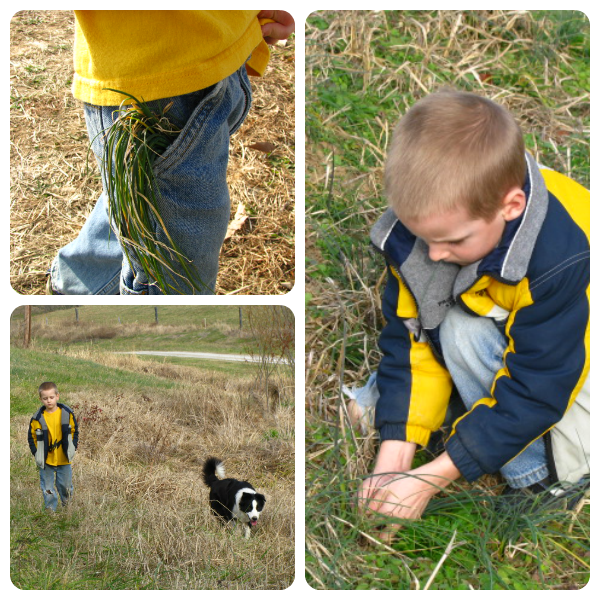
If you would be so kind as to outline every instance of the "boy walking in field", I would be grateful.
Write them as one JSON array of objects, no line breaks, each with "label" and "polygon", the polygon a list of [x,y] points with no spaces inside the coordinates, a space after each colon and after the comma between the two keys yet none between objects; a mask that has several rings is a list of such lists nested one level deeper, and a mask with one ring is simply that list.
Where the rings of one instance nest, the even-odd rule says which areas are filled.
[{"label": "boy walking in field", "polygon": [[[359,495],[362,507],[402,518],[419,518],[434,494],[462,475],[468,482],[499,471],[507,483],[505,495],[533,498],[538,493],[554,496],[582,491],[589,480],[589,192],[569,178],[537,164],[525,151],[522,133],[514,118],[500,105],[474,94],[448,91],[433,94],[416,103],[399,122],[389,152],[385,174],[389,209],[375,225],[370,238],[387,259],[388,279],[382,303],[386,323],[379,340],[382,356],[372,396],[376,399],[375,420],[381,443],[373,473],[363,483]],[[427,445],[431,435],[443,425],[453,387],[458,393],[467,411],[453,423],[442,453],[429,463],[414,469],[412,465],[417,447]]]},{"label": "boy walking in field", "polygon": [[45,508],[50,511],[55,512],[58,504],[57,491],[63,505],[67,504],[73,494],[71,461],[75,453],[78,442],[78,428],[76,419],[72,410],[67,406],[58,402],[59,396],[56,384],[52,382],[43,382],[39,388],[39,396],[43,406],[35,413],[31,419],[28,431],[28,440],[30,448],[40,472],[40,484],[44,499]]}]

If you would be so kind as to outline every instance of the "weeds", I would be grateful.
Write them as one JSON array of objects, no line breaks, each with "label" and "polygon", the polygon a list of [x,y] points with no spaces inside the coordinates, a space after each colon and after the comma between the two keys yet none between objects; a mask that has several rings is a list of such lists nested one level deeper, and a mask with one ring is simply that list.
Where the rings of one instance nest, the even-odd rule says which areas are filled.
[{"label": "weeds", "polygon": [[[178,277],[201,293],[204,288],[195,268],[179,250],[177,243],[171,238],[160,213],[159,194],[152,166],[156,158],[160,156],[179,134],[179,129],[170,123],[167,115],[171,103],[155,115],[146,103],[121,91],[108,89],[126,96],[119,109],[118,116],[107,130],[101,134],[105,136],[103,151],[103,166],[110,218],[115,227],[125,255],[131,268],[135,272],[134,262],[140,264],[150,284],[157,285],[163,293],[184,293],[177,282]],[[171,274],[170,278],[165,278],[165,270]],[[158,237],[165,237],[167,241],[162,243]]]}]

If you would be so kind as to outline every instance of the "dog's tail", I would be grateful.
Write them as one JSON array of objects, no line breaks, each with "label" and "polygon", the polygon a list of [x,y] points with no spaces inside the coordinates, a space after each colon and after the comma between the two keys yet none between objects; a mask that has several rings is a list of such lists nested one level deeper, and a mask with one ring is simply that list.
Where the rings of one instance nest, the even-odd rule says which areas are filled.
[{"label": "dog's tail", "polygon": [[216,481],[217,481],[219,477],[222,478],[225,476],[225,472],[223,464],[221,460],[213,457],[210,457],[205,461],[203,469],[203,476],[204,482],[209,488]]}]

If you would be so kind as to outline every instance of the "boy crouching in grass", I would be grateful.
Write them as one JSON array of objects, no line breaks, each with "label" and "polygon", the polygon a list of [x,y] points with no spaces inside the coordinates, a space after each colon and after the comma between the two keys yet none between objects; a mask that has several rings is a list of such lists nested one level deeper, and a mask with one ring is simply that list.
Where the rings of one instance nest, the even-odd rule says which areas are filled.
[{"label": "boy crouching in grass", "polygon": [[71,461],[75,453],[78,442],[78,425],[73,411],[67,406],[58,402],[59,396],[56,384],[52,382],[44,382],[39,387],[39,396],[43,406],[32,416],[28,432],[28,440],[30,448],[40,472],[40,484],[44,499],[45,508],[49,511],[55,512],[58,504],[57,491],[63,506],[67,504],[73,494]]},{"label": "boy crouching in grass", "polygon": [[[565,176],[541,166],[525,151],[522,133],[514,118],[500,105],[471,93],[442,91],[419,100],[399,122],[389,151],[385,174],[389,208],[371,231],[371,240],[387,259],[388,279],[382,303],[386,323],[379,340],[382,356],[372,391],[376,396],[375,421],[381,443],[373,473],[363,482],[358,496],[361,506],[398,518],[419,518],[433,496],[461,475],[471,483],[485,474],[500,472],[506,482],[507,499],[554,497],[577,490],[580,495],[589,482],[589,244],[590,192]],[[458,391],[466,412],[453,423],[442,453],[428,463],[413,469],[414,453],[443,425],[453,387]],[[361,409],[353,403],[351,414]]]}]

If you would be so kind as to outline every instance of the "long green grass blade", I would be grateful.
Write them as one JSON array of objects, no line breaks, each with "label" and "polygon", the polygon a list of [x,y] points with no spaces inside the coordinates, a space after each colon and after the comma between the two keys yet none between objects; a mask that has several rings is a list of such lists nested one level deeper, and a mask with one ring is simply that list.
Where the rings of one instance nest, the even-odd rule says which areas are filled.
[{"label": "long green grass blade", "polygon": [[[133,270],[133,259],[140,264],[150,284],[157,285],[163,293],[185,293],[180,286],[184,283],[201,292],[206,289],[191,261],[184,255],[168,231],[158,208],[159,193],[153,169],[153,163],[178,136],[179,130],[169,120],[167,116],[171,103],[156,115],[144,101],[124,92],[108,88],[112,91],[123,94],[125,98],[117,111],[118,115],[114,122],[104,133],[103,168],[110,218],[115,228],[126,258]],[[164,234],[168,243],[160,242],[154,232],[156,227]],[[172,283],[165,277],[166,272],[171,275]]]}]

